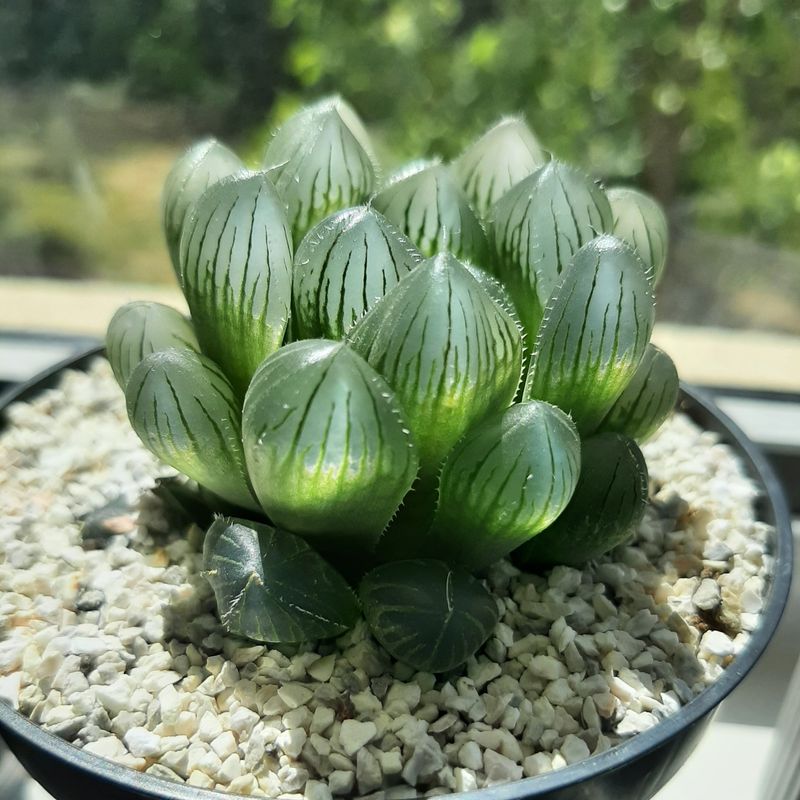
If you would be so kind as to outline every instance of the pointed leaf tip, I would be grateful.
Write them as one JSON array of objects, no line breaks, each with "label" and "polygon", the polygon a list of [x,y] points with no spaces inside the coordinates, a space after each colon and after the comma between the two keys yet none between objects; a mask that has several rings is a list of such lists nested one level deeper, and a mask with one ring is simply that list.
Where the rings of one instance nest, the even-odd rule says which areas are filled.
[{"label": "pointed leaf tip", "polygon": [[360,615],[357,600],[344,578],[301,538],[267,525],[238,519],[218,518],[210,527],[204,541],[204,569],[214,591],[223,625],[228,632],[257,641],[291,643],[338,636],[354,625]]}]

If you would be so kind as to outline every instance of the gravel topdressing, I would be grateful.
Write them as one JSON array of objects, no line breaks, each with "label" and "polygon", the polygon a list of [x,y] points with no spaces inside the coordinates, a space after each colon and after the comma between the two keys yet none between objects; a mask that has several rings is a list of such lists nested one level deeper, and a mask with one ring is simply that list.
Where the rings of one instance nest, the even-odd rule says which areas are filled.
[{"label": "gravel topdressing", "polygon": [[673,713],[716,679],[742,648],[758,623],[771,559],[764,547],[771,529],[754,519],[755,488],[730,450],[678,413],[644,449],[651,475],[651,503],[633,541],[580,571],[560,566],[540,575],[524,574],[503,560],[491,568],[488,580],[502,615],[488,643],[462,670],[439,676],[417,672],[390,658],[359,624],[339,640],[278,649],[225,636],[216,616],[211,588],[201,575],[200,530],[171,522],[160,503],[147,493],[156,477],[174,474],[142,448],[127,421],[123,398],[105,361],[98,360],[89,373],[67,372],[60,388],[11,409],[9,427],[0,441],[0,695],[44,728],[88,751],[163,778],[241,794],[318,800],[383,791],[388,798],[462,791],[544,773],[602,752]]}]

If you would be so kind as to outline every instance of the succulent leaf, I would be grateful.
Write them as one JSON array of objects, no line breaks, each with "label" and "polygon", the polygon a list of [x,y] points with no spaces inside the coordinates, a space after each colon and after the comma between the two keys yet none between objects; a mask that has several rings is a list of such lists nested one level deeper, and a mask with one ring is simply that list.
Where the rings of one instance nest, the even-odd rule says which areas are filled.
[{"label": "succulent leaf", "polygon": [[492,208],[490,228],[494,250],[496,274],[510,291],[529,337],[534,338],[543,316],[546,302],[578,249],[599,234],[611,230],[613,222],[610,206],[603,190],[580,170],[554,160],[513,186]]},{"label": "succulent leaf", "polygon": [[232,151],[214,139],[207,139],[194,144],[176,160],[166,180],[162,196],[162,221],[169,252],[176,275],[180,278],[179,245],[183,228],[192,207],[209,186],[234,173],[244,169],[244,164]]},{"label": "succulent leaf", "polygon": [[272,185],[264,173],[234,175],[212,186],[197,203],[186,225],[181,244],[182,284],[203,351],[223,366],[238,394],[243,395],[255,370],[264,358],[281,346],[290,312],[292,273],[292,245],[284,208]]},{"label": "succulent leaf", "polygon": [[430,256],[447,249],[460,258],[484,265],[488,262],[488,245],[483,228],[449,167],[435,162],[419,162],[403,171],[373,198],[372,204],[412,240],[425,256]]},{"label": "succulent leaf", "polygon": [[545,164],[547,156],[533,133],[522,118],[509,117],[501,120],[470,145],[454,164],[455,170],[462,187],[469,200],[481,216],[485,217],[494,203],[515,184]]},{"label": "succulent leaf", "polygon": [[400,416],[389,385],[364,360],[343,343],[307,339],[287,345],[266,360],[255,375],[245,399],[243,418],[244,447],[251,481],[264,510],[277,525],[315,540],[326,551],[347,543],[363,549],[374,544],[414,480],[418,464],[412,441]]},{"label": "succulent leaf", "polygon": [[679,381],[678,374],[672,359],[655,345],[649,344],[639,365],[631,380],[604,419],[600,427],[601,430],[621,432],[641,443],[651,437],[673,411],[679,392]]},{"label": "succulent leaf", "polygon": [[219,517],[210,526],[204,541],[204,573],[214,589],[222,623],[228,632],[261,642],[296,642],[338,636],[354,625],[359,615],[357,599],[345,579],[301,538],[267,525],[233,518]]},{"label": "succulent leaf", "polygon": [[613,233],[633,246],[650,270],[656,286],[660,280],[666,263],[668,244],[668,225],[666,217],[662,209],[655,199],[638,190],[620,187],[609,189],[607,195],[612,209],[614,220]]},{"label": "succulent leaf", "polygon": [[654,298],[644,265],[630,245],[606,234],[593,240],[578,251],[547,305],[547,311],[538,334],[524,393],[526,399],[541,399],[558,406],[571,415],[582,435],[593,432],[632,378],[643,356],[651,334],[654,320]]},{"label": "succulent leaf", "polygon": [[420,670],[432,672],[444,672],[459,666],[477,651],[488,638],[498,619],[497,607],[494,599],[479,581],[463,570],[450,568],[445,563],[435,560],[420,559],[393,562],[378,567],[366,575],[360,584],[359,595],[366,620],[374,636],[392,656]]},{"label": "succulent leaf", "polygon": [[264,165],[279,194],[287,205],[294,240],[297,244],[312,226],[336,210],[356,205],[364,201],[375,188],[375,171],[365,130],[352,109],[337,98],[328,99],[302,110],[278,130],[266,150]]},{"label": "succulent leaf", "polygon": [[106,353],[118,384],[124,390],[130,375],[143,358],[153,352],[174,348],[186,348],[199,352],[199,346],[191,322],[176,310],[160,303],[144,301],[136,301],[125,304],[116,311],[109,324],[106,337]]},{"label": "succulent leaf", "polygon": [[522,545],[514,554],[515,562],[527,568],[556,564],[580,565],[607,552],[626,540],[643,517],[647,501],[648,477],[645,459],[633,439],[617,433],[600,433],[583,441],[581,456],[581,473],[572,499],[564,511],[551,526]]},{"label": "succulent leaf", "polygon": [[429,551],[450,562],[456,562],[470,569],[484,568],[504,556],[552,523],[564,509],[574,492],[580,470],[580,439],[573,423],[563,411],[547,403],[536,401],[515,405],[486,420],[468,432],[445,460],[440,481],[440,494],[436,517],[429,539]]},{"label": "succulent leaf", "polygon": [[393,387],[405,412],[419,450],[423,473],[433,474],[447,453],[468,428],[489,413],[502,409],[511,403],[520,380],[522,349],[521,335],[512,317],[498,306],[464,266],[450,253],[443,253],[425,262],[400,281],[351,331],[348,338],[352,345]]},{"label": "succulent leaf", "polygon": [[310,231],[300,244],[295,257],[293,300],[295,331],[299,338],[316,338],[341,339],[354,323],[421,261],[422,257],[410,241],[374,209],[365,206],[345,210],[329,217]]},{"label": "succulent leaf", "polygon": [[500,308],[512,317],[524,339],[525,332],[521,322],[512,298],[510,294],[506,288],[497,278],[487,271],[468,262],[463,262],[463,265]]},{"label": "succulent leaf", "polygon": [[236,506],[251,509],[259,508],[247,481],[241,441],[241,415],[239,403],[229,381],[213,361],[188,349],[172,349],[151,353],[143,359],[130,376],[126,389],[128,416],[135,431],[147,448],[163,461]]}]

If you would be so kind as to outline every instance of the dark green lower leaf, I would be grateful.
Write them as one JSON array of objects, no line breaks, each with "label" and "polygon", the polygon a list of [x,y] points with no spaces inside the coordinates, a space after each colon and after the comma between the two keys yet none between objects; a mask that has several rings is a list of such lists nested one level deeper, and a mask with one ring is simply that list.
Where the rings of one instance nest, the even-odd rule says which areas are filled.
[{"label": "dark green lower leaf", "polygon": [[263,524],[232,518],[219,518],[209,527],[204,546],[204,564],[206,575],[214,590],[222,623],[233,634],[264,642],[296,642],[340,635],[355,623],[359,612],[356,597],[342,576],[301,538]]},{"label": "dark green lower leaf", "polygon": [[420,559],[388,563],[373,570],[365,576],[360,585],[360,597],[364,613],[373,635],[391,655],[419,670],[443,672],[459,666],[478,650],[489,636],[498,619],[497,603],[480,582],[464,570],[452,569],[441,561]]}]

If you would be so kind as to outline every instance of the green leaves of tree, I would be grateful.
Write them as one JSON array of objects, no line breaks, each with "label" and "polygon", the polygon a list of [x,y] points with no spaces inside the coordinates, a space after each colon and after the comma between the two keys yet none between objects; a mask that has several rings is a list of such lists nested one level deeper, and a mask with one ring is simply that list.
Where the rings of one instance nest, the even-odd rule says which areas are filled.
[{"label": "green leaves of tree", "polygon": [[163,225],[170,255],[175,272],[180,280],[179,246],[181,235],[192,206],[197,201],[207,188],[227,176],[244,169],[243,163],[232,151],[214,139],[207,139],[196,143],[186,150],[174,164],[165,182],[162,198]]},{"label": "green leaves of tree", "polygon": [[188,349],[172,349],[153,353],[143,359],[130,376],[126,389],[127,410],[132,426],[146,447],[163,461],[236,506],[253,509],[258,507],[247,480],[241,441],[241,413],[232,387],[217,365],[205,357]]},{"label": "green leaves of tree", "polygon": [[116,311],[109,324],[106,337],[106,353],[118,384],[124,390],[131,373],[144,357],[153,352],[173,348],[186,348],[199,352],[199,347],[191,322],[173,308],[156,302],[134,301],[123,306]]},{"label": "green leaves of tree", "polygon": [[287,345],[266,360],[255,375],[245,399],[243,417],[244,448],[253,487],[265,511],[276,524],[314,540],[327,551],[345,544],[362,549],[374,544],[415,479],[418,464],[415,450],[388,384],[364,360],[342,343],[319,340],[308,340]]},{"label": "green leaves of tree", "polygon": [[344,579],[301,538],[263,524],[235,519],[218,518],[209,529],[204,542],[204,568],[215,593],[222,623],[226,630],[236,635],[264,642],[295,642],[338,636],[356,623],[359,613],[356,597]]},{"label": "green leaves of tree", "polygon": [[644,354],[654,324],[654,299],[645,266],[630,246],[611,236],[601,236],[579,250],[548,303],[546,313],[538,334],[524,393],[525,398],[537,398],[555,404],[571,415],[582,435],[593,432],[631,379]]},{"label": "green leaves of tree", "polygon": [[578,169],[554,160],[512,187],[492,209],[490,226],[498,276],[509,289],[526,330],[531,338],[535,336],[544,313],[545,304],[577,250],[600,233],[611,231],[613,222],[610,206],[602,189]]},{"label": "green leaves of tree", "polygon": [[498,613],[495,601],[482,584],[463,570],[450,568],[442,562],[433,560],[408,560],[385,564],[368,573],[361,582],[359,593],[363,611],[373,635],[391,655],[419,670],[443,672],[457,667],[475,653],[486,640],[497,622]]},{"label": "green leaves of tree", "polygon": [[523,119],[515,117],[509,117],[501,120],[470,145],[456,161],[454,167],[461,185],[469,200],[481,216],[485,217],[494,203],[514,185],[545,164],[547,157],[536,138]]},{"label": "green leaves of tree", "polygon": [[265,151],[264,167],[287,206],[289,219],[295,242],[299,242],[309,228],[334,211],[362,203],[374,189],[375,173],[366,132],[352,109],[338,98],[329,98],[300,111],[278,130]]},{"label": "green leaves of tree", "polygon": [[264,358],[280,346],[290,314],[292,270],[292,248],[290,232],[281,200],[264,172],[234,176],[215,184],[198,201],[185,227],[180,253],[182,284],[203,351],[223,366],[238,394],[243,395],[255,370]]},{"label": "green leaves of tree", "polygon": [[554,564],[580,565],[607,552],[626,540],[644,514],[647,499],[648,475],[643,455],[634,441],[623,435],[615,433],[602,433],[584,440],[581,455],[581,473],[572,499],[564,511],[549,528],[531,539],[515,552],[515,561],[524,567],[535,567]]},{"label": "green leaves of tree", "polygon": [[340,212],[326,219],[310,231],[298,248],[295,258],[293,300],[295,333],[301,338],[325,337],[331,339],[341,339],[354,323],[421,261],[422,257],[407,238],[380,214],[370,207],[358,207]]},{"label": "green leaves of tree", "polygon": [[572,496],[580,470],[580,442],[574,423],[559,409],[542,401],[515,405],[475,427],[461,440],[445,461],[440,480],[438,510],[429,541],[443,559],[476,569],[488,566],[552,523],[565,507]]},{"label": "green leaves of tree", "polygon": [[424,255],[432,256],[440,251],[448,250],[460,258],[482,265],[488,262],[488,245],[483,227],[475,215],[450,168],[438,162],[418,162],[409,166],[392,180],[372,200],[373,205],[405,233]]},{"label": "green leaves of tree", "polygon": [[348,338],[352,345],[392,386],[407,416],[419,450],[422,470],[428,474],[434,473],[447,453],[468,428],[487,414],[508,406],[513,398],[520,380],[522,344],[520,333],[512,317],[498,306],[464,266],[449,254],[441,254],[425,262],[400,281],[351,331]]}]

